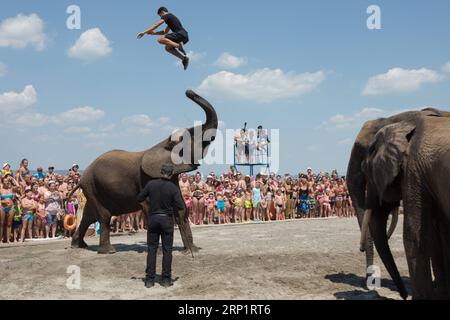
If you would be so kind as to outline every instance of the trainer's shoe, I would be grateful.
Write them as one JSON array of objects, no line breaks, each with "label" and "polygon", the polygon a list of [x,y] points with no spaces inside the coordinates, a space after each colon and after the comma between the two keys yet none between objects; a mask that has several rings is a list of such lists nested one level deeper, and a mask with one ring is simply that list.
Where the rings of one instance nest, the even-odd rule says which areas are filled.
[{"label": "trainer's shoe", "polygon": [[163,287],[167,288],[173,286],[173,284],[172,280],[167,278],[166,280],[166,278],[162,280],[161,285]]},{"label": "trainer's shoe", "polygon": [[187,54],[185,50],[184,49],[182,41],[181,43],[180,41],[178,49],[182,54],[186,56]]},{"label": "trainer's shoe", "polygon": [[146,288],[150,288],[154,287],[155,283],[154,279],[147,278],[149,279],[145,279],[145,286]]},{"label": "trainer's shoe", "polygon": [[182,63],[185,71],[188,67],[189,63],[189,58],[186,56],[185,56],[182,61]]}]

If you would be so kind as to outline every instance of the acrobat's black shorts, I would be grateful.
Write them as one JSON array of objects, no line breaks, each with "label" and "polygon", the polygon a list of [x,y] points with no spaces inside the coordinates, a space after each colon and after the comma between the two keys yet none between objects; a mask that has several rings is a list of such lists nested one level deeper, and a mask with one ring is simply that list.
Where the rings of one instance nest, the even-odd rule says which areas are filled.
[{"label": "acrobat's black shorts", "polygon": [[179,31],[181,32],[167,34],[165,37],[166,38],[176,43],[181,43],[186,44],[189,42],[189,38],[187,32]]}]

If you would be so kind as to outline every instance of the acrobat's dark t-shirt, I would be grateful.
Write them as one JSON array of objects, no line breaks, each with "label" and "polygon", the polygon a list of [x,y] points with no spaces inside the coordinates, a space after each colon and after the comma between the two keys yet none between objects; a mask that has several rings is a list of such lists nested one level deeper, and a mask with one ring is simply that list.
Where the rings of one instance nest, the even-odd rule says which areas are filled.
[{"label": "acrobat's dark t-shirt", "polygon": [[174,15],[170,13],[168,13],[164,15],[163,14],[162,18],[168,26],[172,32],[177,33],[181,31],[185,31],[179,19]]}]

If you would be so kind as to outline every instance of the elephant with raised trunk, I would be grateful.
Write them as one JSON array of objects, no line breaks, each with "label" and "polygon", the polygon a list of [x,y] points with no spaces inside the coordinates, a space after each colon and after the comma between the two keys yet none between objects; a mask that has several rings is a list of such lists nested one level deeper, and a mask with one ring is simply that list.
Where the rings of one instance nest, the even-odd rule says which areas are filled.
[{"label": "elephant with raised trunk", "polygon": [[368,228],[373,237],[376,248],[385,266],[395,283],[402,297],[406,298],[407,294],[389,247],[386,231],[386,223],[389,212],[403,201],[404,209],[404,226],[403,239],[411,282],[413,299],[450,299],[450,199],[449,195],[450,185],[450,118],[434,117],[419,115],[412,121],[402,121],[388,125],[379,130],[369,148],[362,169],[367,182],[365,202],[367,212],[364,218],[361,238],[364,245]]},{"label": "elephant with raised trunk", "polygon": [[[160,178],[162,165],[169,162],[173,162],[174,149],[179,150],[177,155],[185,160],[179,164],[175,163],[175,168],[172,182],[178,186],[178,174],[195,170],[199,167],[199,162],[207,152],[207,148],[214,140],[218,124],[218,120],[216,112],[210,103],[189,89],[185,95],[200,106],[206,114],[206,121],[203,125],[184,130],[192,139],[184,141],[185,135],[176,139],[172,136],[151,148],[141,152],[131,152],[116,150],[105,153],[95,160],[85,171],[77,188],[81,187],[87,200],[80,224],[72,238],[72,247],[86,248],[87,246],[83,239],[90,224],[98,221],[100,225],[100,245],[97,253],[115,253],[114,249],[110,242],[110,223],[111,217],[141,210],[142,205],[138,203],[137,196],[146,184],[153,179]],[[178,224],[184,246],[189,249],[195,249],[186,210],[180,210]],[[182,154],[185,149],[190,151],[190,155]],[[180,144],[189,146],[187,148],[179,148]],[[203,136],[209,137],[205,142]]]},{"label": "elephant with raised trunk", "polygon": [[[450,112],[442,111],[430,108],[419,111],[411,111],[398,114],[391,117],[378,119],[369,121],[364,124],[355,141],[351,154],[347,171],[347,183],[349,191],[357,217],[360,228],[362,228],[364,216],[367,208],[366,203],[366,192],[367,180],[362,171],[362,165],[366,158],[370,146],[375,136],[379,130],[388,125],[402,122],[415,123],[417,116],[450,117]],[[364,241],[362,250],[366,252],[366,269],[374,263],[374,252],[373,239],[367,231],[367,237]],[[389,238],[394,231],[396,225],[398,212],[397,207],[393,208],[393,215],[390,227],[388,233]]]}]

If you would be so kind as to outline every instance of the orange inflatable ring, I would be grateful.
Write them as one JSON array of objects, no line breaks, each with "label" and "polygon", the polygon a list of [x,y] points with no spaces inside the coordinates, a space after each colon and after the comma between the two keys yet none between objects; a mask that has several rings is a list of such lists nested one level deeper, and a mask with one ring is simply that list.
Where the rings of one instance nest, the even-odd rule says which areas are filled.
[{"label": "orange inflatable ring", "polygon": [[[70,231],[74,231],[76,229],[77,225],[77,220],[76,216],[73,216],[69,214],[64,218],[64,229]],[[70,219],[71,220],[74,222],[71,224],[69,224]]]}]

